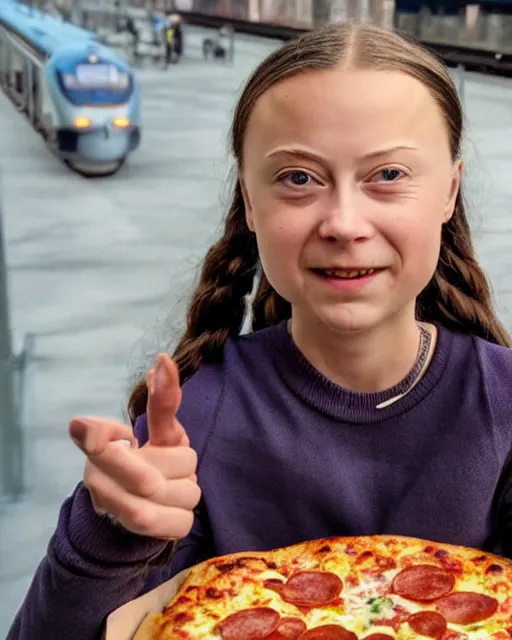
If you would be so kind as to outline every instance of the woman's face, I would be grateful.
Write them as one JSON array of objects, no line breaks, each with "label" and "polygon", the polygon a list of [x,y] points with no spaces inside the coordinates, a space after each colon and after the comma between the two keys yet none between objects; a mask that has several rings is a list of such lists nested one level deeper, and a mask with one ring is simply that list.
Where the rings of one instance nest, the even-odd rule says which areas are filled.
[{"label": "woman's face", "polygon": [[339,332],[366,331],[403,313],[413,315],[415,299],[432,277],[438,260],[442,224],[452,215],[460,181],[460,163],[451,159],[447,129],[438,105],[424,84],[404,73],[363,70],[334,70],[309,72],[284,80],[267,91],[256,103],[246,130],[241,176],[248,226],[255,232],[264,271],[275,290],[293,305],[293,316],[307,326]]}]

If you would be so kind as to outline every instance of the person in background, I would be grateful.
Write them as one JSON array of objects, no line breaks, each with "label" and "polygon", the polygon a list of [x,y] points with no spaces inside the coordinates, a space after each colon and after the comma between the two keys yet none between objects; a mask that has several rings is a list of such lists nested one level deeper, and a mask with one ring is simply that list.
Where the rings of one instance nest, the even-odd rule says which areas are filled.
[{"label": "person in background", "polygon": [[[204,559],[233,552],[271,549],[322,537],[391,534],[464,545],[512,557],[512,354],[509,337],[493,309],[489,285],[473,249],[463,193],[463,112],[450,72],[427,51],[390,31],[340,22],[307,33],[274,52],[257,67],[244,88],[234,114],[230,144],[238,171],[223,234],[208,252],[187,315],[187,326],[171,358],[163,353],[130,396],[129,412],[133,426],[97,417],[75,417],[69,425],[70,436],[86,457],[84,478],[62,506],[57,527],[8,636],[9,640],[100,640],[108,613]],[[240,336],[246,312],[246,300],[261,269],[252,307],[252,332]]]},{"label": "person in background", "polygon": [[169,23],[165,33],[166,37],[166,64],[175,63],[179,62],[183,51],[183,33],[181,16],[175,14],[169,15]]},{"label": "person in background", "polygon": [[137,58],[139,54],[139,44],[140,36],[139,31],[136,26],[134,19],[129,14],[126,19],[126,31],[131,34],[132,38],[133,52],[133,57]]}]

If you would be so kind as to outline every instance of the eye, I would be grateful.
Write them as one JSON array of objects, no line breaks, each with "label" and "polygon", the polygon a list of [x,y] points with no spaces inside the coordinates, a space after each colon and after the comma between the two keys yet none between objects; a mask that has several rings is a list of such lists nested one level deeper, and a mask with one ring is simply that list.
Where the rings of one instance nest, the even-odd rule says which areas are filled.
[{"label": "eye", "polygon": [[385,168],[373,175],[370,181],[372,182],[395,183],[401,178],[405,176],[405,173],[399,169],[395,168]]},{"label": "eye", "polygon": [[301,187],[308,186],[314,178],[313,179],[311,175],[304,171],[298,170],[290,171],[283,174],[278,177],[278,182],[285,184],[286,186],[297,187]]}]

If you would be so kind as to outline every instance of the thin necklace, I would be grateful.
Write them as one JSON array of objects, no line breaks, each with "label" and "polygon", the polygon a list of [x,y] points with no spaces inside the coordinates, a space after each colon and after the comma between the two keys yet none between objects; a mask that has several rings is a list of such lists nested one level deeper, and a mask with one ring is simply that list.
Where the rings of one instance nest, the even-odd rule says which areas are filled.
[{"label": "thin necklace", "polygon": [[427,327],[420,323],[417,324],[420,332],[420,342],[416,359],[408,375],[393,389],[398,393],[391,398],[376,405],[376,409],[384,409],[407,395],[417,383],[420,377],[423,373],[428,362],[430,352],[432,343],[432,333]]},{"label": "thin necklace", "polygon": [[[428,362],[432,344],[433,336],[429,328],[421,323],[416,323],[420,332],[420,341],[416,358],[414,363],[411,369],[405,378],[397,385],[392,389],[397,393],[392,397],[378,404],[375,408],[379,410],[388,407],[404,397],[410,392],[417,383],[422,375]],[[291,327],[291,321],[287,321],[287,326],[288,332],[293,341]]]}]

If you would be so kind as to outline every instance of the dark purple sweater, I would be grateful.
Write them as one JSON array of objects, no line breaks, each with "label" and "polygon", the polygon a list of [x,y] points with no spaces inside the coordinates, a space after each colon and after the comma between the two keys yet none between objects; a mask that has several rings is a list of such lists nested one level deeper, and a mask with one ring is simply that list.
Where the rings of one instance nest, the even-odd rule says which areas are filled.
[{"label": "dark purple sweater", "polygon": [[[199,456],[199,481],[203,495],[192,534],[180,543],[172,564],[166,561],[168,546],[160,541],[132,535],[94,513],[87,490],[80,484],[62,507],[57,528],[8,637],[12,640],[99,640],[108,613],[163,581],[182,569],[210,556],[240,551],[270,549],[320,537],[390,533],[466,545],[511,555],[512,519],[509,459],[512,443],[512,351],[441,328],[433,361],[423,379],[405,398],[379,411],[374,406],[394,395],[393,390],[376,394],[359,394],[339,388],[316,371],[297,350],[283,325],[231,340],[226,347],[223,362],[204,366],[185,384],[180,417]],[[141,443],[148,438],[144,416],[135,427]]]}]

